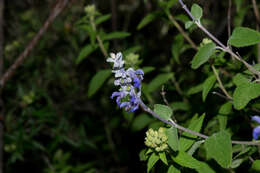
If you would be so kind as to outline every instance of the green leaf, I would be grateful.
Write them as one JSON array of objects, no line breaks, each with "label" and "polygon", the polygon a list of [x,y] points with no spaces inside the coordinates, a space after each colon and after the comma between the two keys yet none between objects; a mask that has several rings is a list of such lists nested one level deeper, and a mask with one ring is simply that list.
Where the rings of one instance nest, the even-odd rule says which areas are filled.
[{"label": "green leaf", "polygon": [[146,74],[150,72],[154,71],[155,68],[151,66],[144,66],[146,67],[142,67],[143,72]]},{"label": "green leaf", "polygon": [[177,151],[179,148],[178,132],[176,128],[172,126],[172,127],[167,129],[166,132],[167,137],[168,135],[168,144],[173,151]]},{"label": "green leaf", "polygon": [[219,165],[220,165],[224,168],[229,168],[232,162],[232,147],[231,138],[230,134],[224,131],[220,131],[220,132],[214,134],[208,138],[207,138],[205,142],[205,146],[207,153],[207,157],[215,159]]},{"label": "green leaf", "polygon": [[150,116],[146,114],[139,114],[141,115],[137,115],[135,119],[133,121],[131,128],[134,131],[139,131],[146,127],[147,126],[153,121],[155,120]]},{"label": "green leaf", "polygon": [[245,76],[240,73],[239,73],[232,79],[236,86],[238,86],[244,83],[246,83],[250,82],[250,79],[246,78]]},{"label": "green leaf", "polygon": [[172,109],[169,107],[165,105],[157,104],[155,104],[154,107],[154,112],[159,115],[162,119],[166,120],[170,120],[172,115]]},{"label": "green leaf", "polygon": [[97,45],[93,46],[90,44],[89,44],[87,45],[82,49],[81,50],[79,55],[76,60],[76,64],[78,64],[83,60],[89,56],[87,55],[89,55],[99,47]]},{"label": "green leaf", "polygon": [[203,84],[199,84],[199,85],[194,86],[187,91],[187,95],[191,95],[201,92],[203,89]]},{"label": "green leaf", "polygon": [[168,165],[168,163],[165,152],[160,152],[159,155],[160,160],[165,164]]},{"label": "green leaf", "polygon": [[253,171],[260,171],[260,160],[255,160],[252,165],[251,168]]},{"label": "green leaf", "polygon": [[172,165],[171,165],[168,170],[167,173],[181,173],[179,169],[176,168]]},{"label": "green leaf", "polygon": [[205,44],[204,46],[200,48],[194,57],[192,61],[192,68],[195,69],[199,68],[200,66],[206,62],[207,62],[210,57],[215,51],[215,47],[217,46],[213,43],[207,43],[209,44]]},{"label": "green leaf", "polygon": [[159,159],[159,156],[154,153],[149,157],[149,159],[147,163],[147,172],[149,173],[149,172],[153,167]]},{"label": "green leaf", "polygon": [[98,91],[105,81],[111,74],[111,70],[101,70],[95,74],[91,80],[90,83],[88,91],[88,97],[91,97],[92,96]]},{"label": "green leaf", "polygon": [[176,168],[172,165],[171,165],[168,170],[167,173],[181,173],[179,169]]},{"label": "green leaf", "polygon": [[194,23],[193,21],[189,21],[185,22],[185,29],[189,29]]},{"label": "green leaf", "polygon": [[173,73],[168,73],[164,74],[160,74],[155,77],[148,85],[147,90],[147,92],[152,92],[154,91],[169,80],[170,79],[173,77]]},{"label": "green leaf", "polygon": [[186,111],[188,111],[190,107],[188,103],[184,102],[172,102],[170,105],[173,111],[181,110]]},{"label": "green leaf", "polygon": [[95,20],[96,25],[100,24],[106,21],[111,18],[111,14],[106,14],[108,15],[104,15],[99,17]]},{"label": "green leaf", "polygon": [[139,152],[139,157],[140,161],[145,161],[149,158],[148,157],[146,154],[146,149],[142,149],[140,153]]},{"label": "green leaf", "polygon": [[[179,148],[181,151],[185,151],[190,148],[192,144],[196,141],[197,137],[196,135],[193,135],[189,133],[185,132],[181,134],[183,135],[182,136],[179,141]],[[205,114],[201,115],[199,118],[197,114],[191,119],[189,126],[188,125],[188,129],[198,132],[200,132],[203,122],[204,118],[205,118]]]},{"label": "green leaf", "polygon": [[201,16],[202,18],[203,11],[201,7],[197,4],[193,4],[191,10],[191,12],[193,16],[195,19],[196,20],[200,20]]},{"label": "green leaf", "polygon": [[236,168],[240,166],[244,160],[242,159],[237,159],[233,160],[230,166],[231,169],[232,167],[232,169]]},{"label": "green leaf", "polygon": [[232,109],[232,102],[228,102],[224,104],[220,107],[217,117],[220,125],[220,130],[225,130],[226,128],[228,116],[231,113]]},{"label": "green leaf", "polygon": [[114,32],[104,35],[102,39],[104,40],[108,40],[117,39],[124,38],[130,36],[131,34],[127,32]]},{"label": "green leaf", "polygon": [[202,96],[204,103],[209,92],[212,88],[214,85],[216,81],[216,77],[215,75],[211,75],[211,76],[207,78],[203,84],[203,87]]},{"label": "green leaf", "polygon": [[232,44],[230,45],[237,47],[241,47],[250,46],[256,44],[260,42],[260,33],[257,31],[249,28],[243,27],[236,27],[233,32],[231,36],[228,41],[228,44]]},{"label": "green leaf", "polygon": [[182,166],[185,167],[192,169],[194,169],[200,173],[214,173],[214,170],[213,170],[205,163],[197,160],[190,155],[185,152],[181,151],[180,151],[176,157],[174,157],[172,156],[173,161]]},{"label": "green leaf", "polygon": [[151,13],[145,16],[138,25],[137,28],[137,30],[140,30],[141,29],[154,20],[155,20],[158,15],[158,12],[154,12],[156,13]]},{"label": "green leaf", "polygon": [[234,92],[233,98],[234,102],[234,105],[235,109],[240,110],[244,108],[249,102],[251,100],[256,98],[260,96],[260,85],[257,83],[243,83],[237,87]]}]

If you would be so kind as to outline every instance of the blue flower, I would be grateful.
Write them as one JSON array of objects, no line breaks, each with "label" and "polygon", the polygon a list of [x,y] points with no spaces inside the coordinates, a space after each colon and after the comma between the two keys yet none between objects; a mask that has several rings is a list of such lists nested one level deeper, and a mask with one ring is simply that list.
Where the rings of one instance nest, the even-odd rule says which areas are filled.
[{"label": "blue flower", "polygon": [[[256,127],[253,129],[253,137],[256,141],[260,135],[260,125]],[[252,117],[252,120],[255,121],[260,124],[260,117],[256,115]]]},{"label": "blue flower", "polygon": [[[120,88],[118,92],[113,92],[112,97],[111,95],[112,100],[115,96],[117,105],[121,108],[125,108],[125,110],[129,112],[133,112],[138,109],[140,100],[141,92],[141,81],[143,80],[144,72],[140,69],[136,70],[136,71],[132,68],[128,68],[126,71],[123,66],[124,62],[122,58],[122,53],[116,53],[118,54],[111,53],[109,59],[108,57],[107,62],[111,62],[114,63],[112,73],[116,74],[115,75],[115,79],[114,84],[116,86],[120,86]],[[122,99],[124,99],[123,103]]]}]

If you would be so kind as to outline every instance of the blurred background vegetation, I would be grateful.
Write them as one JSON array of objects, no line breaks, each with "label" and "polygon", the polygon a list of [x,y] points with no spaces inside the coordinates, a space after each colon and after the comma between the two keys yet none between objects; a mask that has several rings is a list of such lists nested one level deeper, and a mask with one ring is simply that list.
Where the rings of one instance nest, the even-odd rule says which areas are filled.
[{"label": "blurred background vegetation", "polygon": [[[122,52],[131,65],[145,69],[143,89],[143,98],[151,106],[156,103],[165,104],[161,95],[162,84],[166,93],[166,98],[173,109],[175,118],[184,126],[195,113],[201,114],[206,113],[204,132],[209,135],[218,130],[214,127],[218,121],[214,117],[222,104],[226,103],[226,100],[210,92],[204,103],[201,96],[202,84],[212,73],[209,63],[198,70],[192,70],[190,63],[196,51],[192,47],[183,37],[169,18],[169,14],[185,29],[184,23],[189,20],[176,0],[95,0],[91,1],[83,0],[78,0],[68,4],[62,13],[58,16],[24,63],[16,72],[12,79],[6,84],[2,95],[5,113],[4,154],[4,170],[8,173],[21,171],[53,173],[110,173],[118,172],[122,173],[145,172],[147,163],[139,161],[139,153],[144,147],[144,136],[148,127],[158,128],[164,124],[139,110],[135,113],[127,113],[117,108],[115,101],[109,98],[115,89],[113,85],[113,77],[107,71],[110,67],[101,51],[95,38],[98,34],[104,43],[107,52]],[[53,7],[54,1],[48,0],[11,0],[5,1],[4,18],[4,68],[7,70],[41,28]],[[186,1],[189,7],[194,3],[198,3],[203,9],[203,24],[222,41],[226,43],[228,36],[228,1],[204,0]],[[229,130],[239,139],[252,139],[249,115],[256,114],[259,105],[253,103],[248,109],[230,112],[228,122]],[[241,25],[252,28],[256,28],[256,22],[251,1],[233,0],[231,10],[231,28]],[[228,88],[232,89],[231,81],[235,73],[246,68],[229,58],[219,58],[216,63],[222,79]],[[98,15],[94,18],[100,20],[95,32],[91,28],[85,9],[86,5],[95,4]],[[257,62],[257,46],[241,49],[240,53],[250,63]],[[194,26],[185,31],[198,47],[205,35]],[[238,170],[247,170],[250,162],[244,162]],[[198,158],[206,158],[202,151],[198,154]],[[104,70],[102,74],[93,78],[100,70]],[[221,92],[216,85],[213,89],[217,92]],[[143,17],[150,15],[144,22]],[[170,13],[166,11],[168,4]],[[97,83],[92,81],[102,81]]]}]

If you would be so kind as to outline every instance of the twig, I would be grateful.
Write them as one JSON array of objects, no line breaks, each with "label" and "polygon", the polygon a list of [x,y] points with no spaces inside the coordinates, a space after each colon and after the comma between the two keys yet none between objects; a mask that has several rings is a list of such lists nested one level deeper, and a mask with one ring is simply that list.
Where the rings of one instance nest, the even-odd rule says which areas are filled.
[{"label": "twig", "polygon": [[228,10],[227,17],[227,25],[228,33],[228,37],[230,37],[231,33],[231,12],[232,4],[232,0],[229,0]]},{"label": "twig", "polygon": [[164,89],[164,85],[162,85],[161,92],[162,93],[160,93],[163,99],[163,100],[168,107],[169,105],[169,103],[165,96],[166,94],[165,90]]},{"label": "twig", "polygon": [[216,43],[221,47],[223,51],[228,53],[232,56],[237,60],[243,63],[248,69],[250,71],[254,74],[256,74],[260,79],[260,71],[258,71],[252,66],[245,61],[241,58],[235,53],[227,46],[226,46],[221,42],[205,28],[200,22],[201,21],[196,20],[191,13],[187,7],[183,2],[182,0],[178,0],[182,7],[194,22],[203,32],[207,35]]},{"label": "twig", "polygon": [[220,88],[229,100],[232,100],[232,98],[228,93],[223,85],[222,81],[221,81],[217,71],[216,70],[215,66],[213,65],[211,65],[212,71],[213,69],[214,74],[216,77],[219,84],[219,86]]},{"label": "twig", "polygon": [[56,171],[54,167],[52,165],[49,159],[46,155],[42,155],[42,157],[45,162],[52,172],[55,173]]},{"label": "twig", "polygon": [[52,10],[49,17],[48,18],[40,30],[30,43],[28,45],[26,48],[19,56],[16,60],[11,67],[9,67],[7,71],[4,74],[0,81],[0,87],[2,90],[5,84],[14,74],[16,70],[24,61],[28,56],[30,52],[31,52],[38,42],[43,35],[48,29],[51,24],[54,20],[63,10],[66,6],[69,0],[57,0],[55,7]]},{"label": "twig", "polygon": [[189,36],[183,29],[179,24],[169,12],[166,12],[168,17],[170,20],[174,25],[177,29],[183,36],[187,41],[189,44],[190,42],[191,47],[196,50],[198,50],[196,45],[191,39]]},{"label": "twig", "polygon": [[[140,106],[141,106],[144,111],[149,113],[157,119],[176,128],[180,130],[194,135],[204,139],[207,139],[209,136],[203,134],[198,132],[196,132],[192,130],[191,130],[179,125],[172,120],[170,119],[171,120],[166,120],[162,118],[157,114],[150,109],[150,108],[145,105],[141,99],[139,99]],[[240,141],[232,140],[232,144],[250,145],[260,146],[260,141],[255,142],[251,141]]]},{"label": "twig", "polygon": [[218,95],[218,96],[227,100],[228,101],[229,101],[231,100],[227,97],[226,96],[214,91],[214,92],[211,93],[217,95]]}]

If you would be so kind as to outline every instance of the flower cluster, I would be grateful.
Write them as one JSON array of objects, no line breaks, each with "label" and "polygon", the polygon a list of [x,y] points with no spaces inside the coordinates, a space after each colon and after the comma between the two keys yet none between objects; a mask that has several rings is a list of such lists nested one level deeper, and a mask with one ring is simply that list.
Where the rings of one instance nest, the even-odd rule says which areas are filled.
[{"label": "flower cluster", "polygon": [[[260,135],[260,125],[256,127],[253,129],[253,137],[256,141]],[[260,124],[260,117],[256,115],[252,117],[252,120],[255,121]]]},{"label": "flower cluster", "polygon": [[149,129],[146,133],[145,141],[145,145],[151,148],[155,149],[155,151],[160,152],[166,150],[168,147],[168,143],[167,145],[168,138],[165,133],[165,128],[160,127],[158,131],[152,130],[154,129]]},{"label": "flower cluster", "polygon": [[132,68],[128,68],[126,71],[124,68],[124,63],[125,63],[122,58],[122,54],[121,52],[117,53],[118,54],[111,53],[109,59],[108,57],[107,62],[111,62],[114,63],[112,73],[114,73],[116,78],[114,82],[115,87],[116,86],[120,86],[120,87],[119,91],[113,93],[111,97],[112,99],[116,96],[116,102],[119,107],[122,108],[124,107],[126,111],[133,112],[138,109],[141,93],[141,82],[143,79],[144,72],[140,69],[136,70],[136,71]]}]

